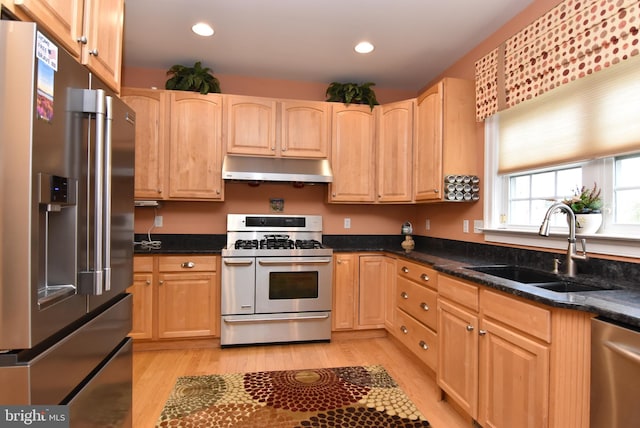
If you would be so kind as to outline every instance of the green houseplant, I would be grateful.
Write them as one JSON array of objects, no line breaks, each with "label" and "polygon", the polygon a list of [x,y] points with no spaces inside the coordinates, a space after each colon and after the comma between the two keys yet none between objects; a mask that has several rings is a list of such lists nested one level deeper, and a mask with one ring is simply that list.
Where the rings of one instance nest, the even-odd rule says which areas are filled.
[{"label": "green houseplant", "polygon": [[192,68],[178,64],[174,65],[167,71],[167,75],[171,76],[166,82],[165,89],[200,92],[202,94],[206,94],[210,92],[221,93],[219,80],[210,73],[210,68],[202,66],[201,62],[197,61]]},{"label": "green houseplant", "polygon": [[591,189],[584,186],[574,189],[574,197],[563,200],[564,203],[571,207],[572,211],[577,214],[600,213],[603,204],[601,198],[601,189],[598,188],[596,182]]},{"label": "green houseplant", "polygon": [[346,83],[332,82],[326,90],[327,102],[341,102],[347,105],[352,104],[368,104],[373,111],[374,106],[379,104],[374,91],[371,87],[375,85],[375,83],[369,82],[359,85],[356,83]]},{"label": "green houseplant", "polygon": [[568,205],[575,214],[576,224],[576,231],[579,233],[596,233],[602,224],[602,215],[601,210],[603,205],[601,197],[601,189],[598,188],[596,182],[591,189],[584,186],[580,188],[576,187],[573,197],[562,201]]}]

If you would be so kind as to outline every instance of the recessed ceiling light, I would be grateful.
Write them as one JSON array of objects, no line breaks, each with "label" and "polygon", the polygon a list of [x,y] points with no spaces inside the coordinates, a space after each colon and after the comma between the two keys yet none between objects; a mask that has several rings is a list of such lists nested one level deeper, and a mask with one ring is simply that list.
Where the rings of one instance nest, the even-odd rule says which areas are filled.
[{"label": "recessed ceiling light", "polygon": [[198,23],[192,26],[192,31],[198,35],[203,36],[210,36],[214,34],[214,31],[211,26],[205,23]]},{"label": "recessed ceiling light", "polygon": [[359,43],[354,48],[356,52],[361,53],[363,54],[372,52],[374,50],[374,46],[371,43],[364,41]]}]

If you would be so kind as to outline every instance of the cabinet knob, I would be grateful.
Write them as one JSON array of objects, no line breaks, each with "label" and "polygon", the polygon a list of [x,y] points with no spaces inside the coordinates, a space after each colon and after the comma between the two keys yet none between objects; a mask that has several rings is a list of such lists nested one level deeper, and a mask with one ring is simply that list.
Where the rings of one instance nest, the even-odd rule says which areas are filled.
[{"label": "cabinet knob", "polygon": [[430,309],[428,305],[426,303],[422,302],[420,305],[420,306],[424,311],[428,311]]},{"label": "cabinet knob", "polygon": [[425,281],[429,281],[430,279],[428,275],[424,273],[420,276],[421,279]]},{"label": "cabinet knob", "polygon": [[163,285],[164,284],[164,280],[159,280],[159,285]]},{"label": "cabinet knob", "polygon": [[340,259],[338,259],[337,262],[337,264],[342,264],[342,260]]},{"label": "cabinet knob", "polygon": [[183,262],[181,265],[182,268],[193,268],[195,267],[195,263],[190,261],[188,262]]},{"label": "cabinet knob", "polygon": [[428,343],[427,345],[424,341],[420,341],[419,344],[420,347],[424,350],[428,350],[429,348]]},{"label": "cabinet knob", "polygon": [[97,49],[91,49],[93,50],[89,50],[89,54],[95,56],[96,58],[99,54]]},{"label": "cabinet knob", "polygon": [[407,293],[405,292],[401,292],[400,296],[404,299],[408,299],[409,297]]},{"label": "cabinet knob", "polygon": [[480,329],[478,334],[481,336],[483,336],[487,334],[487,331],[482,329]]},{"label": "cabinet knob", "polygon": [[157,193],[159,194],[163,192],[162,191],[161,189],[157,189]]},{"label": "cabinet knob", "polygon": [[281,146],[281,151],[283,151],[283,152],[287,150],[287,149],[284,145],[282,148]]},{"label": "cabinet knob", "polygon": [[400,331],[404,334],[408,334],[408,330],[404,325],[400,327]]},{"label": "cabinet knob", "polygon": [[150,285],[151,283],[151,281],[150,280],[146,280],[146,285]]},{"label": "cabinet knob", "polygon": [[404,265],[401,269],[403,273],[408,273],[409,271],[409,269],[405,266]]},{"label": "cabinet knob", "polygon": [[88,41],[86,36],[82,35],[84,36],[82,36],[78,38],[77,37],[77,42],[78,42],[82,44],[87,44]]},{"label": "cabinet knob", "polygon": [[435,188],[437,189],[434,189],[434,193],[437,193],[435,194],[439,193],[439,189]]},{"label": "cabinet knob", "polygon": [[471,325],[467,325],[466,328],[466,330],[470,332],[474,330],[474,327]]}]

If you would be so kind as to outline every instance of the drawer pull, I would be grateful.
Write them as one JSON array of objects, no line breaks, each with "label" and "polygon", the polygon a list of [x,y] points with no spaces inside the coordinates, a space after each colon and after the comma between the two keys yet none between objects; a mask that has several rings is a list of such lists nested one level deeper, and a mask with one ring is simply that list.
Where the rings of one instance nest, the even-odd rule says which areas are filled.
[{"label": "drawer pull", "polygon": [[403,273],[408,273],[409,271],[409,269],[405,266],[404,265],[401,269]]},{"label": "drawer pull", "polygon": [[400,293],[400,296],[404,299],[408,299],[409,297],[407,293],[403,291],[403,292]]},{"label": "drawer pull", "polygon": [[428,275],[424,273],[420,276],[421,279],[425,281],[429,281],[430,279]]},{"label": "drawer pull", "polygon": [[408,334],[408,330],[404,325],[400,327],[401,332],[404,334]]},{"label": "drawer pull", "polygon": [[422,302],[420,305],[420,306],[424,311],[428,311],[430,309],[428,305],[426,303]]},{"label": "drawer pull", "polygon": [[424,341],[420,341],[419,344],[420,347],[424,350],[428,350],[429,348],[428,343],[427,345]]},{"label": "drawer pull", "polygon": [[466,328],[466,330],[470,332],[474,330],[474,327],[471,325],[467,325]]},{"label": "drawer pull", "polygon": [[479,335],[482,336],[486,335],[487,333],[487,331],[482,329],[480,330],[479,331]]},{"label": "drawer pull", "polygon": [[195,267],[195,263],[190,261],[188,262],[183,262],[181,265],[182,268],[193,268]]}]

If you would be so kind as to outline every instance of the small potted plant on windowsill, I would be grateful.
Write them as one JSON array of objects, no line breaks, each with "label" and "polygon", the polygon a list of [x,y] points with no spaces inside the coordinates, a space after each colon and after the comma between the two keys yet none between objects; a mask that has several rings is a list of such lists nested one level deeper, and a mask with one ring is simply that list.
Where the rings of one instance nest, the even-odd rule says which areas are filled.
[{"label": "small potted plant on windowsill", "polygon": [[579,233],[596,233],[602,223],[602,215],[601,211],[603,204],[601,197],[601,191],[595,182],[592,188],[588,188],[584,186],[575,189],[573,197],[563,200],[572,210],[576,216],[576,231]]}]

